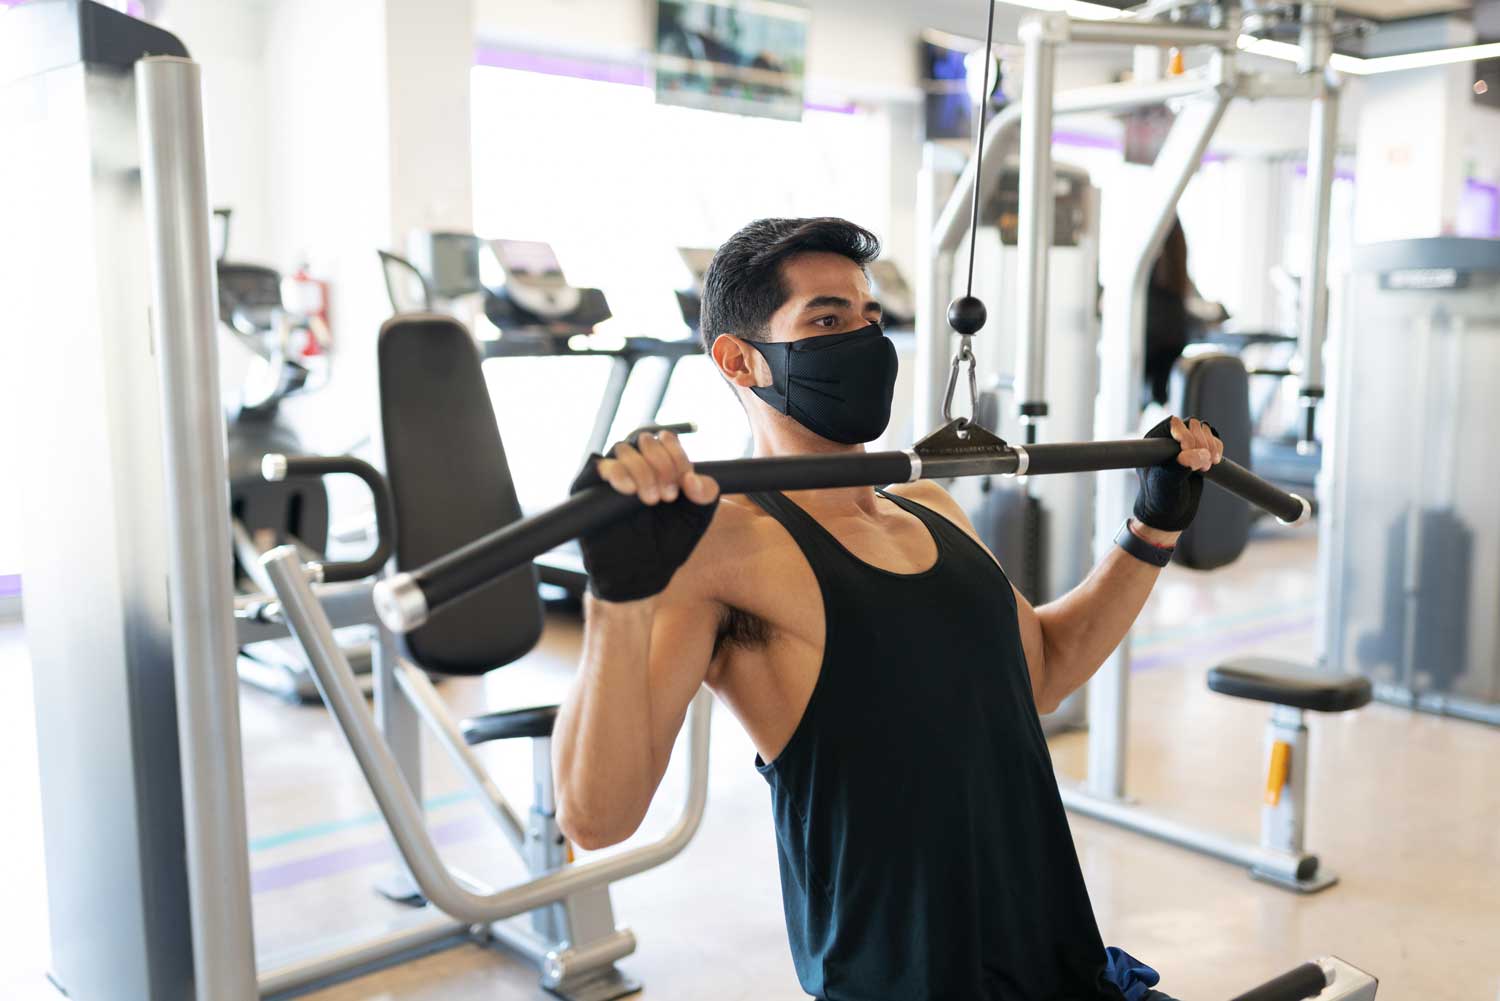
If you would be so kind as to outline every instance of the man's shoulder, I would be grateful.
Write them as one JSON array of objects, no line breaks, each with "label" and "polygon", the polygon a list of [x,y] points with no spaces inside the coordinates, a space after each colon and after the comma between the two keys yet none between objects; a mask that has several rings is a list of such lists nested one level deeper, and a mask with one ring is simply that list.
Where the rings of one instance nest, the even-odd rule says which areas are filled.
[{"label": "man's shoulder", "polygon": [[912,482],[896,484],[886,488],[887,493],[894,494],[944,513],[959,509],[958,503],[946,489],[934,480],[919,480]]},{"label": "man's shoulder", "polygon": [[707,530],[684,567],[699,587],[711,592],[719,592],[722,581],[758,572],[757,567],[782,542],[790,541],[774,519],[747,497],[735,495],[722,498]]}]

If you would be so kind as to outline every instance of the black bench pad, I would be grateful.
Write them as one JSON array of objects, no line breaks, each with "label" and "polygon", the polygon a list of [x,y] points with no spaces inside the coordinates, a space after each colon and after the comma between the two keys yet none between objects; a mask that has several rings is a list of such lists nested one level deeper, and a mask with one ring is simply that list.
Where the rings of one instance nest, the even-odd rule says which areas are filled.
[{"label": "black bench pad", "polygon": [[493,712],[464,720],[460,727],[467,744],[474,745],[494,740],[550,737],[559,708],[556,704],[515,710]]},{"label": "black bench pad", "polygon": [[1258,657],[1247,657],[1233,660],[1212,668],[1206,677],[1209,689],[1222,694],[1320,712],[1341,712],[1359,708],[1371,701],[1372,689],[1368,679],[1358,675],[1335,675],[1277,659]]}]

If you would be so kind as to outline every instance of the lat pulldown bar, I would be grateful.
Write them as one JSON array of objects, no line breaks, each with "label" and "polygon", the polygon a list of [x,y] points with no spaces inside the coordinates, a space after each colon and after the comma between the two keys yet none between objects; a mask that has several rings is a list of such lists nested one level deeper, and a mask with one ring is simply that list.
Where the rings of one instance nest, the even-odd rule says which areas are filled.
[{"label": "lat pulldown bar", "polygon": [[[1171,460],[1181,449],[1175,440],[1161,438],[1013,446],[973,424],[958,431],[961,421],[932,434],[910,450],[841,455],[756,458],[697,463],[694,471],[714,479],[724,494],[868,486],[975,475],[1038,475],[1147,467]],[[392,631],[404,633],[421,626],[433,613],[557,546],[625,517],[641,503],[637,498],[602,484],[577,493],[557,506],[486,535],[413,571],[398,574],[375,585],[373,601],[381,619]],[[1230,460],[1223,460],[1204,475],[1208,480],[1262,508],[1289,525],[1301,522],[1311,513],[1308,501],[1277,487]]]}]

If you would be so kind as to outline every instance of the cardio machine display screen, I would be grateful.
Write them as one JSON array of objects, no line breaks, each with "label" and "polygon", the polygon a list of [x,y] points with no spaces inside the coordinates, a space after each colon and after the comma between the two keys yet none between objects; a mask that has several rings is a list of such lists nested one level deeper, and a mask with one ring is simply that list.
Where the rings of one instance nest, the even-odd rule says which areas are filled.
[{"label": "cardio machine display screen", "polygon": [[489,242],[498,262],[507,275],[531,277],[562,276],[562,270],[555,253],[550,245],[545,242],[496,239]]}]

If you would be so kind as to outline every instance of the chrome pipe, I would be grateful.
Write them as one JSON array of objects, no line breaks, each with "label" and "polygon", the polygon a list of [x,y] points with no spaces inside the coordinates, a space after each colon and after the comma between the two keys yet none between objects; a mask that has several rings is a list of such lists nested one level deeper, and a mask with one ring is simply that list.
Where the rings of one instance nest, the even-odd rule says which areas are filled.
[{"label": "chrome pipe", "polygon": [[449,939],[469,940],[470,924],[444,915],[405,927],[349,940],[315,955],[284,961],[268,967],[258,978],[259,997],[268,998],[290,996],[326,982],[346,977],[391,960],[395,960]]},{"label": "chrome pipe", "polygon": [[1032,18],[1022,24],[1022,38],[1025,46],[1019,174],[1018,273],[1016,304],[1017,365],[1016,370],[1016,402],[1023,425],[1046,415],[1046,340],[1049,254],[1052,242],[1055,198],[1051,149],[1052,143],[1056,47],[1047,31],[1047,18]]},{"label": "chrome pipe", "polygon": [[518,851],[524,851],[526,836],[524,824],[487,772],[448,714],[446,705],[424,672],[406,660],[400,658],[395,667],[395,682],[423,722],[430,728],[454,765],[479,794],[480,801]]},{"label": "chrome pipe", "polygon": [[305,577],[295,549],[284,545],[266,554],[262,561],[276,586],[289,625],[303,647],[325,703],[336,718],[418,887],[432,904],[456,918],[475,923],[490,923],[554,903],[571,895],[645,871],[672,858],[684,849],[698,829],[706,805],[710,720],[713,699],[705,688],[694,698],[688,718],[688,793],[678,819],[665,835],[654,842],[567,867],[493,893],[477,894],[463,886],[445,866],[426,828],[422,809],[401,777],[392,754],[379,733],[350,668]]},{"label": "chrome pipe", "polygon": [[1268,849],[1256,844],[1238,841],[1214,833],[1196,829],[1119,800],[1102,798],[1070,785],[1059,783],[1064,806],[1070,811],[1143,834],[1275,877],[1287,883],[1295,884],[1311,862],[1315,868],[1316,860],[1306,855],[1295,855]]},{"label": "chrome pipe", "polygon": [[142,58],[135,66],[142,184],[152,287],[151,322],[160,379],[170,559],[168,578],[194,970],[193,992],[200,1001],[232,1001],[254,997],[256,983],[237,674],[226,448],[215,325],[217,314],[209,220],[200,72],[197,63],[176,56]]}]

